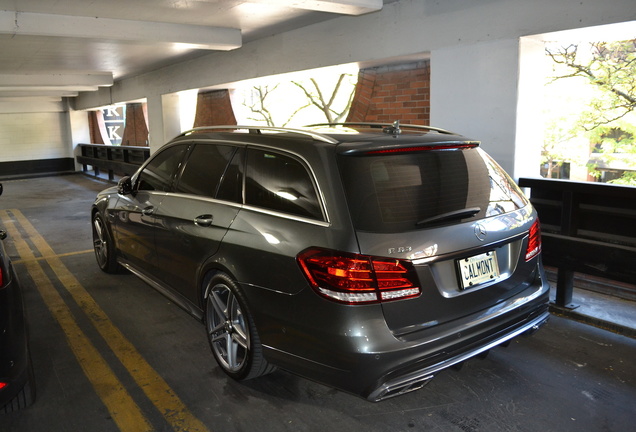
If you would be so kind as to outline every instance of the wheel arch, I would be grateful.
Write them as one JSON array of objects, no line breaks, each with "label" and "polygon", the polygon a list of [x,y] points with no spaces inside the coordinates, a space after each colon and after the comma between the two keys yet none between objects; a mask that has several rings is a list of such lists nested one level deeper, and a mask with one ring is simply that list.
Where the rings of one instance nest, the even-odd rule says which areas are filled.
[{"label": "wheel arch", "polygon": [[200,273],[199,281],[200,292],[200,296],[199,300],[203,310],[204,309],[209,289],[209,282],[217,275],[221,273],[225,274],[239,285],[240,285],[234,274],[229,268],[218,261],[213,259],[204,265]]}]

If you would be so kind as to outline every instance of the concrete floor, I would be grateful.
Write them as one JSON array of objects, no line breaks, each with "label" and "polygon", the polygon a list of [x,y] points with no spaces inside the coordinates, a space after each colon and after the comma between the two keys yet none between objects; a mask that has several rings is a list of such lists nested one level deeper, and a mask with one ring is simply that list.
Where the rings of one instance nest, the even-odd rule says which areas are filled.
[{"label": "concrete floor", "polygon": [[[486,359],[468,361],[461,370],[443,371],[428,386],[416,392],[375,404],[281,371],[250,382],[237,383],[227,379],[215,365],[201,324],[131,274],[107,275],[98,270],[92,251],[89,209],[95,193],[107,184],[79,174],[23,180],[3,181],[5,191],[0,200],[0,215],[8,216],[6,248],[16,264],[25,295],[37,387],[37,403],[22,412],[0,416],[0,431],[119,431],[135,430],[178,431],[416,431],[561,431],[632,431],[636,422],[636,340],[555,315],[535,336],[515,340],[508,348],[494,348]],[[95,348],[92,352],[78,350],[78,339],[86,346]],[[115,384],[106,383],[108,375],[114,377]],[[135,412],[141,416],[141,423],[135,423]],[[108,410],[111,402],[121,408]],[[96,372],[94,365],[107,365]]]}]

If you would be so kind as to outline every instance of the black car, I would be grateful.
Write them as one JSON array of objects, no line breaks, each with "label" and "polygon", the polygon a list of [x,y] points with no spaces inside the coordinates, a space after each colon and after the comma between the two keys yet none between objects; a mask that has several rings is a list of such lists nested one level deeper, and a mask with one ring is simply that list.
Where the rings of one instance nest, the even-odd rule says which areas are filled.
[{"label": "black car", "polygon": [[[8,413],[31,405],[35,397],[35,390],[28,346],[28,339],[22,295],[18,279],[13,267],[5,251],[3,241],[6,237],[5,230],[0,230],[0,412]],[[0,194],[2,194],[2,187],[0,183]]]},{"label": "black car", "polygon": [[127,268],[205,323],[212,351],[223,372],[238,380],[253,378],[272,371],[276,366],[375,401],[420,388],[441,370],[488,351],[518,335],[534,331],[548,319],[548,285],[541,261],[541,234],[536,212],[506,172],[480,148],[480,142],[436,128],[404,126],[397,123],[390,125],[319,125],[301,130],[229,126],[194,130],[184,133],[157,151],[134,175],[98,195],[92,208],[94,247],[99,266],[106,272]]}]

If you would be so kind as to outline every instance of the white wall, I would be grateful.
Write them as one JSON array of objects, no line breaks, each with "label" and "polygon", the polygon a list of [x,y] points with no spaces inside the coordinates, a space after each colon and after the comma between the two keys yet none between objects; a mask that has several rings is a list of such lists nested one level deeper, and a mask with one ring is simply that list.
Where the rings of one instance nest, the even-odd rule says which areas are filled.
[{"label": "white wall", "polygon": [[431,124],[483,141],[481,146],[510,173],[513,168],[515,136],[519,44],[515,39],[481,42],[473,45],[461,45],[435,50],[431,53]]},{"label": "white wall", "polygon": [[68,127],[67,114],[63,112],[44,112],[42,113],[30,113],[0,114],[0,162],[62,158],[72,157],[72,148],[68,140]]}]

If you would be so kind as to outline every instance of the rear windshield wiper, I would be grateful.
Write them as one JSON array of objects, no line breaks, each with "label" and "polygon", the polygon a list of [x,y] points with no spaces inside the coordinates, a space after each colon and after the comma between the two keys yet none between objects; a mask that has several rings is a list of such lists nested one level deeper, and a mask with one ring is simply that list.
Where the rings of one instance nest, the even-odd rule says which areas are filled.
[{"label": "rear windshield wiper", "polygon": [[481,207],[472,207],[470,208],[462,209],[441,214],[428,218],[422,220],[416,223],[416,226],[420,226],[425,225],[432,224],[449,221],[450,220],[461,219],[474,216],[481,211]]}]

